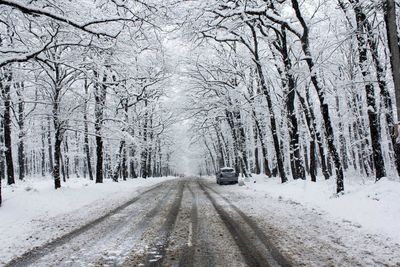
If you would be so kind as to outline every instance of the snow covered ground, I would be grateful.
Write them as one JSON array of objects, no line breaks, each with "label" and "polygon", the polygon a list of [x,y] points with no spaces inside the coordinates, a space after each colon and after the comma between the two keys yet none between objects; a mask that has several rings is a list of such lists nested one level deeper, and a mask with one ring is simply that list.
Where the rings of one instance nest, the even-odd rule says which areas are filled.
[{"label": "snow covered ground", "polygon": [[[275,247],[298,266],[400,266],[400,231],[399,227],[400,215],[400,183],[386,179],[376,183],[355,178],[347,180],[345,193],[338,198],[335,194],[335,179],[315,183],[301,180],[281,184],[277,178],[272,179],[257,175],[243,185],[218,186],[215,182],[215,177],[198,180],[212,190],[211,194],[234,220],[241,220],[222,197],[227,199],[250,217],[254,219]],[[21,181],[16,186],[7,186],[4,190],[5,201],[0,211],[0,266],[7,262],[12,258],[69,232],[105,214],[167,178],[157,179],[137,179],[116,183],[109,181],[97,185],[85,179],[72,179],[59,190],[55,191],[50,179]],[[192,191],[204,200],[198,204],[200,221],[211,215],[212,220],[203,222],[207,229],[220,235],[223,231],[229,240],[230,234],[214,221],[218,216],[212,209],[211,202],[206,202],[194,176],[186,187],[179,214],[176,228],[172,234],[173,244],[177,245],[179,237],[185,242],[192,214],[190,200]],[[179,179],[162,187],[162,194],[156,192],[129,208],[139,212],[133,217],[139,221],[146,221],[145,225],[151,222],[155,225],[169,213],[171,202],[176,199],[169,191],[178,189]],[[82,240],[90,240],[86,235],[82,235],[75,241],[57,248],[62,252],[70,246],[73,251]],[[153,235],[157,238],[157,227],[150,226],[148,236],[141,237],[141,243],[151,244]],[[140,232],[128,227],[129,233],[133,236],[141,236]],[[154,194],[160,194],[158,201],[154,200]],[[153,210],[157,210],[160,214],[156,217]],[[164,201],[162,195],[166,196],[170,201]],[[204,207],[208,207],[209,211],[203,211]],[[90,231],[97,235],[96,229]],[[102,244],[100,235],[98,245]],[[107,243],[106,248],[112,246]]]},{"label": "snow covered ground", "polygon": [[371,233],[385,236],[391,239],[395,242],[400,243],[400,182],[390,180],[385,178],[376,183],[371,180],[363,180],[355,177],[346,179],[345,186],[345,193],[339,197],[335,194],[335,179],[324,180],[314,183],[308,180],[304,180],[290,181],[284,184],[280,183],[279,179],[273,179],[260,175],[253,175],[250,181],[246,183],[244,187],[238,187],[238,190],[252,194],[255,198],[263,195],[285,201],[289,201],[295,204],[299,204],[307,209],[315,211],[324,215],[326,219],[351,223],[359,228],[363,229]]},{"label": "snow covered ground", "polygon": [[282,185],[276,178],[272,179],[256,176],[243,186],[217,186],[213,177],[208,179],[211,186],[249,216],[255,219],[259,225],[266,233],[277,249],[292,260],[296,266],[400,266],[400,183],[386,179],[377,183],[357,180],[347,181],[345,194],[339,197],[335,196],[334,179],[315,183],[308,181],[292,181]]},{"label": "snow covered ground", "polygon": [[167,178],[131,179],[117,183],[107,180],[102,184],[97,184],[87,179],[72,178],[62,185],[62,189],[54,190],[52,179],[37,178],[28,179],[11,186],[5,185],[3,189],[3,204],[0,210],[0,266],[15,256],[71,231],[103,215],[134,197],[150,187],[167,180],[174,179],[174,177]]}]

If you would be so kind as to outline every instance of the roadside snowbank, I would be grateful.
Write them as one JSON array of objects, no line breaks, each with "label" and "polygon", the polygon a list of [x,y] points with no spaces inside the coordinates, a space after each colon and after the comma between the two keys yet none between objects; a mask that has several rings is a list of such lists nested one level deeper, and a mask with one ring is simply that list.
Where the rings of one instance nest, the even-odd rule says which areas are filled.
[{"label": "roadside snowbank", "polygon": [[40,178],[26,180],[11,186],[6,185],[3,189],[3,204],[0,208],[0,266],[12,258],[32,248],[64,234],[101,216],[114,208],[119,206],[139,194],[147,188],[174,177],[167,178],[131,179],[117,183],[107,180],[102,184],[96,184],[92,181],[85,179],[72,178],[62,185],[62,189],[54,190],[53,180]]},{"label": "roadside snowbank", "polygon": [[345,185],[345,193],[338,198],[335,193],[335,179],[319,181],[315,183],[308,180],[302,180],[290,181],[282,185],[278,179],[274,179],[268,178],[262,175],[253,175],[252,180],[243,187],[243,190],[250,190],[256,194],[267,194],[274,198],[296,202],[310,209],[315,210],[334,220],[336,219],[353,223],[359,227],[375,234],[385,235],[394,241],[400,243],[400,182],[392,181],[385,178],[376,183],[373,181],[366,180],[362,181],[356,178],[347,178]]}]

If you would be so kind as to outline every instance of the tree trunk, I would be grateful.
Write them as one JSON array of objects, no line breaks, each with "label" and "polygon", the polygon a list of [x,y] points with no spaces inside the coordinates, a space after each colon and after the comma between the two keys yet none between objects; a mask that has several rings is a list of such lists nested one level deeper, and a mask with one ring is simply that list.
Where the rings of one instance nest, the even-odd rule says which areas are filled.
[{"label": "tree trunk", "polygon": [[0,177],[0,208],[2,204],[2,180]]},{"label": "tree trunk", "polygon": [[4,141],[3,136],[3,118],[1,118],[0,121],[0,206],[1,208],[2,200],[2,181],[5,177],[5,169],[4,160],[3,145]]},{"label": "tree trunk", "polygon": [[125,139],[125,133],[128,132],[129,118],[129,112],[128,108],[129,108],[128,104],[128,100],[127,98],[123,100],[124,110],[124,122],[125,124],[123,130],[124,135],[123,138],[124,138],[123,143],[124,141],[122,152],[121,150],[122,156],[121,163],[122,173],[122,177],[124,181],[126,180],[128,176],[127,159],[127,147]]},{"label": "tree trunk", "polygon": [[241,160],[239,156],[238,138],[238,134],[236,130],[233,113],[231,111],[225,110],[226,115],[229,127],[231,132],[233,143],[234,160],[235,170],[237,174],[243,173],[242,172],[242,167]]},{"label": "tree trunk", "polygon": [[42,121],[41,130],[42,130],[41,137],[41,145],[42,143],[41,152],[41,173],[42,177],[45,177],[46,169],[46,162],[45,149],[46,133],[46,129]]},{"label": "tree trunk", "polygon": [[251,176],[249,172],[249,167],[247,154],[246,143],[246,138],[244,129],[240,112],[240,110],[236,110],[233,114],[235,118],[234,123],[235,121],[235,129],[237,133],[238,141],[239,158],[241,166],[242,171],[244,176],[247,177]]},{"label": "tree trunk", "polygon": [[[148,111],[146,111],[144,116],[143,135],[143,144],[141,154],[141,177],[146,179],[148,177],[147,168],[148,147],[148,115]],[[147,99],[145,102],[145,108],[147,108]]]},{"label": "tree trunk", "polygon": [[119,151],[117,155],[116,161],[112,178],[114,182],[118,182],[118,179],[120,175],[122,159],[122,154],[124,149],[125,143],[125,141],[123,140],[120,141]]},{"label": "tree trunk", "polygon": [[315,140],[311,140],[310,143],[310,152],[309,150],[310,158],[310,172],[311,180],[312,182],[316,182],[316,169],[317,171],[316,165],[315,148]]},{"label": "tree trunk", "polygon": [[1,116],[0,121],[0,180],[5,179],[6,175],[5,174],[5,164],[4,149],[4,133],[3,135],[4,125],[3,119]]},{"label": "tree trunk", "polygon": [[348,168],[348,160],[346,139],[344,136],[344,130],[341,113],[340,106],[339,96],[336,96],[336,106],[338,119],[339,121],[338,126],[339,130],[339,134],[340,152],[342,158],[342,162],[344,170],[346,171]]},{"label": "tree trunk", "polygon": [[220,132],[217,126],[215,126],[216,135],[217,139],[218,155],[218,164],[220,168],[224,167],[226,163],[225,164],[225,160],[223,148],[220,136]]},{"label": "tree trunk", "polygon": [[[310,174],[310,167],[309,160],[307,152],[308,152],[307,147],[308,146],[303,146],[303,150],[304,166],[305,172],[306,174]],[[303,179],[305,179],[304,177]]]},{"label": "tree trunk", "polygon": [[17,96],[18,98],[18,107],[17,118],[18,118],[17,122],[19,127],[18,140],[18,156],[19,176],[19,180],[23,180],[25,176],[25,162],[24,141],[25,131],[24,127],[25,121],[24,107],[25,105],[23,97],[24,84],[23,82],[21,83],[17,83],[15,84]]},{"label": "tree trunk", "polygon": [[61,162],[63,162],[63,172],[64,182],[71,177],[69,177],[70,169],[70,165],[69,148],[68,135],[65,136],[64,148],[65,154],[64,152],[65,158],[65,160]]},{"label": "tree trunk", "polygon": [[84,149],[86,157],[86,165],[90,181],[91,180],[93,180],[93,173],[92,169],[91,158],[89,140],[89,136],[88,131],[89,133],[88,126],[88,106],[87,102],[89,101],[88,96],[89,98],[89,93],[88,91],[89,87],[87,79],[85,79],[85,86],[84,84],[86,100],[85,98],[83,117],[84,123]]},{"label": "tree trunk", "polygon": [[4,140],[5,152],[4,151],[5,156],[5,160],[7,172],[7,182],[9,185],[15,183],[14,173],[14,169],[12,153],[11,127],[11,88],[12,74],[10,68],[4,68],[4,79],[6,83],[1,82],[3,100],[4,102],[4,109],[3,118],[4,122],[3,129]]},{"label": "tree trunk", "polygon": [[104,155],[104,174],[103,176],[108,179],[112,177],[112,173],[111,166],[112,165],[111,161],[111,157],[108,149],[106,148],[108,147],[104,147],[103,151]]},{"label": "tree trunk", "polygon": [[61,175],[63,179],[63,182],[66,182],[66,172],[65,163],[63,158],[63,154],[62,151],[59,157],[61,158],[59,158],[60,162]]},{"label": "tree trunk", "polygon": [[151,165],[152,164],[153,148],[154,133],[153,132],[153,110],[152,108],[148,124],[148,131],[147,129],[148,136],[148,140],[147,150],[146,169],[147,177],[153,177]]},{"label": "tree trunk", "polygon": [[135,150],[134,148],[130,148],[129,151],[129,170],[130,178],[137,178],[138,176],[135,169]]},{"label": "tree trunk", "polygon": [[75,133],[75,148],[74,163],[74,173],[77,178],[80,178],[80,155],[80,146],[79,144],[80,142],[77,130]]},{"label": "tree trunk", "polygon": [[[106,86],[107,76],[105,72],[103,74],[102,84],[101,85],[97,82],[95,85],[95,123],[94,128],[95,126],[96,142],[96,154],[97,158],[96,163],[96,183],[103,183],[103,150],[102,127],[106,96],[106,91],[107,87]],[[99,79],[98,71],[95,71],[95,78]]]},{"label": "tree trunk", "polygon": [[261,172],[259,156],[259,147],[258,142],[259,138],[258,131],[256,128],[256,126],[253,127],[254,137],[254,167],[253,172],[257,174],[260,174]]},{"label": "tree trunk", "polygon": [[96,131],[96,157],[97,155],[96,164],[96,183],[102,183],[103,181],[103,141],[101,135],[101,127],[96,127],[95,125]]},{"label": "tree trunk", "polygon": [[[395,0],[383,0],[386,4],[385,17],[387,37],[388,45],[390,53],[390,60],[392,75],[394,83],[395,99],[397,114],[397,125],[400,119],[400,51],[398,34],[397,30],[396,13],[396,9]],[[398,174],[400,174],[400,142],[397,141],[396,131],[393,129],[398,126],[394,124],[394,119],[393,121],[393,128],[390,129],[391,133],[391,137],[394,150],[395,158],[395,164],[397,168]]]},{"label": "tree trunk", "polygon": [[54,153],[54,157],[53,176],[55,185],[55,189],[57,189],[61,187],[60,167],[61,161],[60,157],[61,155],[61,143],[62,143],[60,130],[56,128],[55,133]]},{"label": "tree trunk", "polygon": [[126,181],[128,177],[128,173],[127,160],[127,151],[126,144],[124,144],[124,148],[122,152],[122,161],[121,165],[122,171],[122,177],[124,181]]},{"label": "tree trunk", "polygon": [[53,121],[55,133],[54,134],[54,156],[53,177],[55,185],[55,189],[57,189],[61,187],[61,179],[60,175],[61,163],[61,153],[62,133],[61,124],[59,116],[59,101],[61,89],[57,83],[54,89],[53,110]]},{"label": "tree trunk", "polygon": [[49,166],[49,173],[52,173],[53,171],[53,152],[51,136],[51,120],[49,116],[48,118],[48,127],[47,136],[48,148]]},{"label": "tree trunk", "polygon": [[398,34],[397,30],[396,13],[396,7],[395,0],[383,0],[386,4],[385,16],[387,36],[388,45],[390,53],[390,60],[395,90],[395,94],[397,111],[397,119],[399,122],[400,116],[400,51]]}]

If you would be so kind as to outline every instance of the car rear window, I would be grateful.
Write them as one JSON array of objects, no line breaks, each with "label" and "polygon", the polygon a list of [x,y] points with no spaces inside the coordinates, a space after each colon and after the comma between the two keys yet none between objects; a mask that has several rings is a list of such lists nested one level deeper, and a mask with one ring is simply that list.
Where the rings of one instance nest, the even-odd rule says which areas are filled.
[{"label": "car rear window", "polygon": [[234,170],[232,169],[222,169],[221,172],[226,172],[224,173],[229,172],[234,172]]}]

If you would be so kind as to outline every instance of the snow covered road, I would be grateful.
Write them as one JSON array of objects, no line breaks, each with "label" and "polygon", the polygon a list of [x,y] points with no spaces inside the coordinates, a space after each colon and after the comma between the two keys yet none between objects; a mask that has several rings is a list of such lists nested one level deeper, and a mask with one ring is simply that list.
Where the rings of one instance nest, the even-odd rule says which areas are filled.
[{"label": "snow covered road", "polygon": [[255,195],[236,185],[228,186],[219,186],[209,179],[186,178],[168,181],[145,191],[122,206],[115,209],[93,222],[19,257],[10,262],[7,266],[197,266],[389,266],[400,266],[400,246],[378,237],[357,232],[357,227],[350,225],[339,225],[326,220],[319,214],[305,209],[298,204],[276,200]]}]

